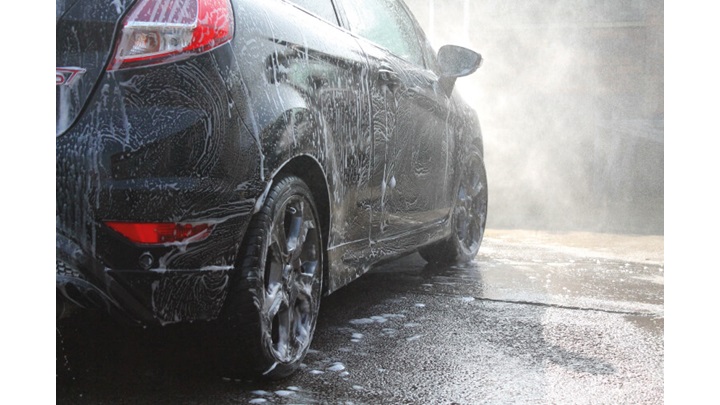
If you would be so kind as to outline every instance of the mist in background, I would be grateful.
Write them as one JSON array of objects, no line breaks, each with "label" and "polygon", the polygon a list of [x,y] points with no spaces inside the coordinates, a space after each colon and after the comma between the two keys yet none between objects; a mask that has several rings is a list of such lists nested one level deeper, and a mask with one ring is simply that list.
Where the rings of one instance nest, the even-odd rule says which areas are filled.
[{"label": "mist in background", "polygon": [[478,113],[483,130],[489,187],[488,227],[664,234],[664,87],[663,2],[650,0],[609,0],[585,2],[566,0],[405,0],[436,47],[446,44],[464,45],[482,54],[485,62],[475,74],[457,81],[456,87]]}]

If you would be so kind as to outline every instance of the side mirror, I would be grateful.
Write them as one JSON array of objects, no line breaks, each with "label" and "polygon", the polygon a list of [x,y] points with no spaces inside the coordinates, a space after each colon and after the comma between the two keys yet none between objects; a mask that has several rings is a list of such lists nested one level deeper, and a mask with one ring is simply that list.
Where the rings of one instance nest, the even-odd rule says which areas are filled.
[{"label": "side mirror", "polygon": [[478,53],[466,48],[454,45],[444,45],[438,50],[437,60],[441,73],[440,81],[449,95],[457,78],[469,75],[475,72],[480,66],[483,60],[482,56]]}]

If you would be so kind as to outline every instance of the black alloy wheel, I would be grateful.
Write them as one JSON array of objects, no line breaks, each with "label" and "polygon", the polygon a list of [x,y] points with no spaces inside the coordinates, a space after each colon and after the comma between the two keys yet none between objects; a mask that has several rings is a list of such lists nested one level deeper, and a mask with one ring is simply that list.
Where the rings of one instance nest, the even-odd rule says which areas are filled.
[{"label": "black alloy wheel", "polygon": [[318,213],[308,186],[299,177],[290,176],[279,179],[272,187],[261,211],[256,214],[248,228],[239,260],[237,288],[232,290],[225,307],[230,333],[223,345],[229,349],[224,355],[230,354],[227,363],[232,374],[259,375],[273,379],[282,378],[291,374],[299,367],[311,344],[319,311],[324,263],[324,251]]},{"label": "black alloy wheel", "polygon": [[488,194],[486,174],[483,159],[477,151],[473,151],[465,161],[463,167],[455,205],[452,216],[452,235],[447,239],[419,249],[420,254],[427,262],[439,264],[448,264],[465,263],[474,259],[478,252],[483,238],[486,223]]}]

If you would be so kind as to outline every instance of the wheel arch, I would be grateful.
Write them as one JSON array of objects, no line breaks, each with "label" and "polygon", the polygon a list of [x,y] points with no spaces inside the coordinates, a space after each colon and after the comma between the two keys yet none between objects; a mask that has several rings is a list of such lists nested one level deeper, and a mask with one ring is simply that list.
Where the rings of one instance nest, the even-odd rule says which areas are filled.
[{"label": "wheel arch", "polygon": [[[264,190],[256,198],[254,213],[259,212],[265,203],[265,199],[273,186],[282,178],[289,175],[297,176],[305,182],[310,189],[320,217],[321,233],[326,260],[323,269],[323,282],[322,291],[325,296],[328,292],[327,283],[330,277],[328,253],[329,237],[332,213],[329,184],[321,160],[327,146],[323,128],[326,122],[314,113],[313,107],[309,105],[296,93],[280,85],[288,99],[283,98],[282,110],[266,115],[266,121],[256,122],[263,129],[258,134],[262,162],[260,170],[260,175]],[[269,104],[268,108],[275,108]]]}]

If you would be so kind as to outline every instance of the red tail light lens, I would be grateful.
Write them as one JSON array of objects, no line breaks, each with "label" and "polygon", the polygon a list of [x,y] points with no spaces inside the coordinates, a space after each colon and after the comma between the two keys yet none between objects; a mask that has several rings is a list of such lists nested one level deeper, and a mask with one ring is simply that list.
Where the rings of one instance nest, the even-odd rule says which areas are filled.
[{"label": "red tail light lens", "polygon": [[161,244],[179,242],[197,242],[205,239],[210,235],[213,225],[203,223],[197,224],[184,223],[143,223],[121,222],[106,222],[107,226],[114,230],[133,242],[140,244]]},{"label": "red tail light lens", "polygon": [[170,62],[184,59],[194,55],[208,51],[231,40],[234,32],[234,25],[232,9],[229,0],[140,0],[131,10],[124,20],[120,39],[113,58],[108,68],[110,71]]}]

